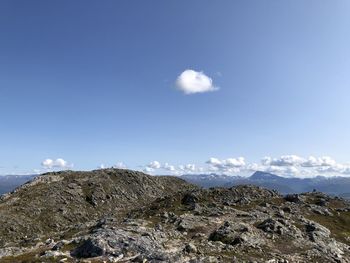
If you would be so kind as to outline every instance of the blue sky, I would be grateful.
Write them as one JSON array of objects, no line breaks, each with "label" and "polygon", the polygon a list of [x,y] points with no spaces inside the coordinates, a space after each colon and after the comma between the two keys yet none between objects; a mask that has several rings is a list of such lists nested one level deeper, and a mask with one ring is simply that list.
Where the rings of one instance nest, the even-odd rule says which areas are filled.
[{"label": "blue sky", "polygon": [[[313,173],[326,169],[347,174],[350,144],[349,98],[350,94],[350,1],[338,1],[157,1],[30,1],[2,0],[0,7],[0,174],[33,172],[57,168],[94,169],[100,165],[111,166],[121,162],[133,169],[144,169],[153,173],[165,173],[171,170],[200,172],[206,170],[238,173],[256,169],[269,169],[275,167],[280,173],[297,174],[296,168],[306,167],[312,155],[317,161]],[[198,84],[186,78],[179,84],[179,75],[187,70],[196,74]],[[191,85],[213,91],[186,94],[184,87],[191,89]],[[239,157],[244,157],[244,165],[240,163]]]}]

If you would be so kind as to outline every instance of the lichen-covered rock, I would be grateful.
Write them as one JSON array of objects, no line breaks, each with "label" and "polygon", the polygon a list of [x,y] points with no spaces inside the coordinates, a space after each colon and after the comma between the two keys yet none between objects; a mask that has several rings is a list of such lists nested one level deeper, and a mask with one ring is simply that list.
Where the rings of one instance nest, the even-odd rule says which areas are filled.
[{"label": "lichen-covered rock", "polygon": [[251,247],[256,246],[264,242],[258,233],[253,230],[249,225],[241,223],[237,223],[231,222],[226,221],[224,224],[210,234],[209,241],[219,241],[223,243],[228,244],[233,246],[240,245]]}]

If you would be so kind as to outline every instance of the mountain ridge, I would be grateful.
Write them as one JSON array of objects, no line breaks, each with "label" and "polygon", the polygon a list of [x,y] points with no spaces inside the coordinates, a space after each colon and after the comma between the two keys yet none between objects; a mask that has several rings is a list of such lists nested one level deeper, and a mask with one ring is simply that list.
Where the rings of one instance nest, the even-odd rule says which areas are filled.
[{"label": "mountain ridge", "polygon": [[95,170],[90,172],[68,171],[47,173],[39,176],[12,191],[0,197],[0,222],[1,226],[0,236],[4,237],[0,241],[0,247],[7,242],[19,242],[16,237],[28,237],[27,243],[32,241],[42,233],[49,233],[53,231],[68,231],[71,227],[66,228],[73,222],[78,223],[96,220],[103,215],[109,214],[117,211],[122,212],[130,206],[141,206],[156,198],[173,192],[171,185],[185,189],[192,186],[181,179],[172,177],[160,177],[150,176],[140,172],[120,169],[107,169],[103,170]]},{"label": "mountain ridge", "polygon": [[190,174],[179,176],[187,181],[206,188],[211,187],[223,186],[226,187],[243,184],[250,184],[265,187],[269,189],[275,189],[284,194],[308,192],[309,191],[317,190],[328,194],[342,196],[348,196],[350,191],[350,177],[330,177],[318,176],[311,178],[282,177],[268,172],[256,171],[250,177],[220,175],[216,176],[214,174],[210,174],[210,178],[204,174],[199,175],[194,174]]}]

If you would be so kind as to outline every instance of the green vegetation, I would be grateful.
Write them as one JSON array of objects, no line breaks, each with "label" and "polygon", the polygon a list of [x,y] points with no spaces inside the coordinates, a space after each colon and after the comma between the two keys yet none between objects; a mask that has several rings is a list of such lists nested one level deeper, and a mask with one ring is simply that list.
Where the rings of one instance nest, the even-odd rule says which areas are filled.
[{"label": "green vegetation", "polygon": [[339,241],[344,243],[348,245],[350,245],[350,212],[339,212],[334,214],[334,216],[327,216],[316,214],[314,214],[307,216],[307,218],[316,222],[328,228],[331,232],[331,236],[332,236]]}]

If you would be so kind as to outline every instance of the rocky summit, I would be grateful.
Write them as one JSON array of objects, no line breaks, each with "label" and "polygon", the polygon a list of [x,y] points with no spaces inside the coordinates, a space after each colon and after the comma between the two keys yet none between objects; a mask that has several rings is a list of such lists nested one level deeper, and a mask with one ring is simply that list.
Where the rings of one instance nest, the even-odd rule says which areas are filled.
[{"label": "rocky summit", "polygon": [[299,194],[282,195],[275,191],[252,185],[241,185],[229,188],[216,188],[202,189],[176,177],[152,176],[139,172],[121,169],[104,169],[88,172],[67,171],[42,174],[8,194],[1,196],[0,203],[0,262],[194,262],[266,262],[270,263],[305,262],[350,262],[350,203],[342,198],[332,197],[317,191]]}]

